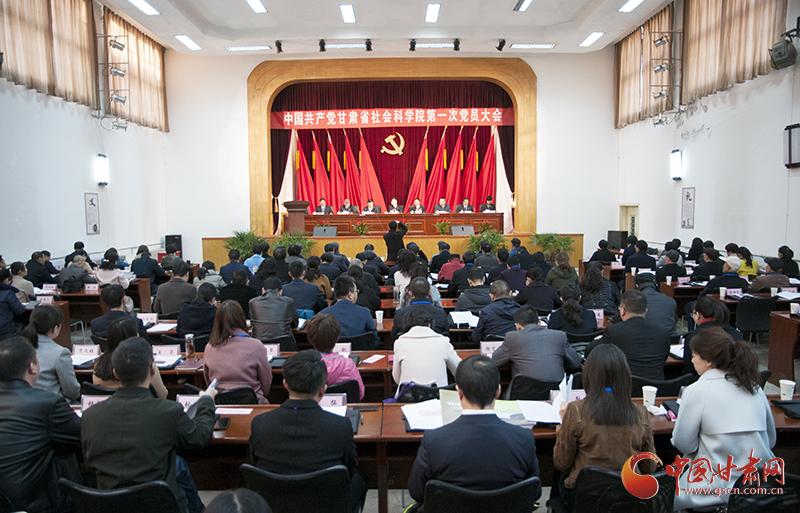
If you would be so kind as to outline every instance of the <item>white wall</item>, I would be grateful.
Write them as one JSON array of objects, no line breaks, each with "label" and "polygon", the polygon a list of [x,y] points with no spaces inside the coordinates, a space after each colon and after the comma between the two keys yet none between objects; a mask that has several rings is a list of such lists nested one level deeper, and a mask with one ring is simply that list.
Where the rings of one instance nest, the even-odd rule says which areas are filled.
[{"label": "white wall", "polygon": [[[48,249],[54,256],[62,256],[72,251],[73,241],[84,240],[88,252],[101,252],[113,245],[119,248],[162,241],[165,230],[164,189],[164,133],[129,125],[127,132],[103,130],[88,108],[34,92],[0,79],[0,178],[3,182],[0,204],[0,252],[8,263],[16,260],[27,261],[34,250]],[[84,196],[85,192],[98,192],[101,210],[101,234],[87,236],[85,227]],[[110,164],[110,181],[107,187],[99,187],[94,178],[94,158],[99,153],[107,154]]]}]

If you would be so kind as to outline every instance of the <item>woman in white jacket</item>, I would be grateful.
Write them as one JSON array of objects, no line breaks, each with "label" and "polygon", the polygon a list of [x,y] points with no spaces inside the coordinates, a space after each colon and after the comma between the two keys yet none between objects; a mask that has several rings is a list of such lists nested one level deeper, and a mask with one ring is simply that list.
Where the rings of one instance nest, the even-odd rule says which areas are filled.
[{"label": "woman in white jacket", "polygon": [[[673,431],[672,444],[690,460],[678,482],[680,490],[674,501],[674,510],[719,506],[727,502],[727,495],[703,494],[687,494],[684,488],[731,488],[743,472],[736,469],[747,465],[750,457],[761,459],[757,464],[758,472],[762,474],[764,464],[775,457],[771,449],[776,441],[775,425],[768,400],[758,383],[759,378],[757,357],[747,342],[741,341],[736,342],[721,328],[716,327],[699,331],[690,342],[693,354],[692,361],[700,378],[683,392],[678,417]],[[711,468],[703,481],[693,482],[696,476],[688,470],[693,461],[706,457]],[[727,467],[729,455],[733,458],[734,469],[727,481],[718,476],[710,483],[711,473]]]}]

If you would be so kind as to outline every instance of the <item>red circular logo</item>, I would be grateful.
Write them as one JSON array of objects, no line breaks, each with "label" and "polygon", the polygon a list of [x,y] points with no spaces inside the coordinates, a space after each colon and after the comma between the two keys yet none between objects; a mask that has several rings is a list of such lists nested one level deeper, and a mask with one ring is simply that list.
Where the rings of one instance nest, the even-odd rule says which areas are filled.
[{"label": "red circular logo", "polygon": [[652,498],[658,491],[659,487],[658,482],[654,477],[647,475],[643,475],[635,473],[635,467],[638,462],[645,459],[651,459],[657,462],[658,464],[662,464],[661,460],[654,454],[649,452],[640,452],[629,458],[624,465],[621,474],[622,481],[627,491],[637,498],[644,499]]}]

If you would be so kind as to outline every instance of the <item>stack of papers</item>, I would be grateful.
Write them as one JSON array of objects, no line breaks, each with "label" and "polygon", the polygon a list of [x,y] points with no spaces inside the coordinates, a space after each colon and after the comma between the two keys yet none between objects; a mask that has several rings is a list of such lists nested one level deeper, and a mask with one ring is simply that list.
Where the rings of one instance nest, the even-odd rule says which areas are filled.
[{"label": "stack of papers", "polygon": [[684,358],[684,344],[682,343],[678,344],[670,345],[670,353],[677,358],[682,359]]},{"label": "stack of papers", "polygon": [[148,333],[164,333],[176,327],[176,323],[160,323],[152,327],[147,330]]},{"label": "stack of papers", "polygon": [[478,324],[479,318],[471,313],[470,311],[454,311],[449,314],[456,325],[464,324],[468,324],[471,328],[475,328]]},{"label": "stack of papers", "polygon": [[71,355],[73,366],[79,366],[94,360],[100,356],[98,355]]},{"label": "stack of papers", "polygon": [[800,293],[796,292],[783,292],[783,291],[777,294],[779,298],[791,301],[795,300],[799,298],[800,298]]}]

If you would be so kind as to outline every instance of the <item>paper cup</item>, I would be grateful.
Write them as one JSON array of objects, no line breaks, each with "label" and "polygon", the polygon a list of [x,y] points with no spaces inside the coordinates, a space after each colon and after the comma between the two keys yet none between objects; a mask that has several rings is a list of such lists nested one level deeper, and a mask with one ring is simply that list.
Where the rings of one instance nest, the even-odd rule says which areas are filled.
[{"label": "paper cup", "polygon": [[672,283],[672,281],[673,277],[671,276],[666,276],[666,283],[669,287]]},{"label": "paper cup", "polygon": [[720,299],[725,299],[727,292],[727,287],[719,287],[719,293]]},{"label": "paper cup", "polygon": [[716,275],[710,275],[709,277],[709,281],[715,279],[716,277]]},{"label": "paper cup", "polygon": [[376,318],[377,323],[383,323],[383,318],[384,312],[381,310],[379,310],[375,312]]},{"label": "paper cup", "polygon": [[648,408],[654,405],[657,391],[657,387],[651,386],[643,386],[642,389],[643,400],[643,404]]},{"label": "paper cup", "polygon": [[790,380],[783,379],[779,380],[780,390],[780,400],[785,401],[792,400],[794,394],[796,383]]},{"label": "paper cup", "polygon": [[778,292],[778,288],[776,287],[771,287],[770,290],[771,297],[777,296]]},{"label": "paper cup", "polygon": [[634,276],[636,276],[637,272],[637,268],[635,267],[631,267],[631,274]]},{"label": "paper cup", "polygon": [[800,314],[800,304],[796,303],[791,303],[790,306],[790,312],[793,314]]}]

